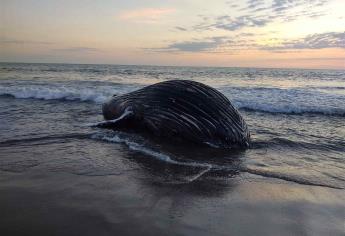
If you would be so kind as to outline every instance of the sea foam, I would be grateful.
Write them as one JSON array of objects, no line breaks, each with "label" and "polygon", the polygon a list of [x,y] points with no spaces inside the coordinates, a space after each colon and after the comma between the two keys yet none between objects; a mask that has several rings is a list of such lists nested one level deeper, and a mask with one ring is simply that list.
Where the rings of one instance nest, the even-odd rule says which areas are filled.
[{"label": "sea foam", "polygon": [[9,95],[21,99],[30,98],[48,100],[70,100],[89,101],[97,103],[101,103],[105,101],[110,94],[108,95],[96,89],[83,88],[77,89],[79,88],[71,88],[62,86],[58,87],[42,86],[37,86],[17,87],[11,86],[13,87],[8,87],[0,86],[0,95]]},{"label": "sea foam", "polygon": [[[328,115],[335,116],[345,116],[345,108],[344,104],[345,96],[337,94],[333,94],[323,93],[316,90],[290,89],[264,88],[235,88],[223,87],[225,88],[217,88],[228,97],[238,109],[253,111],[274,113],[301,114],[307,113]],[[56,85],[30,85],[6,86],[0,85],[0,95],[7,95],[22,99],[27,98],[49,100],[65,100],[89,102],[100,104],[104,102],[111,96],[115,94],[123,94],[140,88],[143,86],[129,86],[123,85],[109,86],[85,86],[81,85],[80,87],[72,86]]]}]

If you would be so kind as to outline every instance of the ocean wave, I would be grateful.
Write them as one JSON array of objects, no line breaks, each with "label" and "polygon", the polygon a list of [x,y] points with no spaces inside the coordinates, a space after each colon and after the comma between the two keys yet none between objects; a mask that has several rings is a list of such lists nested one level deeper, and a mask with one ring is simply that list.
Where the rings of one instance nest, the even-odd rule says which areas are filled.
[{"label": "ocean wave", "polygon": [[96,139],[103,140],[108,142],[121,143],[125,144],[130,150],[138,152],[147,155],[156,159],[173,165],[182,166],[201,168],[202,169],[192,176],[186,176],[183,182],[192,182],[196,180],[212,169],[213,165],[205,163],[191,162],[186,162],[177,160],[173,157],[169,155],[153,149],[137,142],[131,140],[130,138],[122,137],[116,134],[110,135],[99,134],[95,134],[90,138]]},{"label": "ocean wave", "polygon": [[313,114],[319,114],[337,116],[345,116],[345,107],[343,103],[345,96],[336,93],[332,94],[311,89],[299,88],[291,88],[287,89],[262,87],[224,87],[220,89],[234,104],[237,108],[250,111],[255,111],[273,113],[300,114],[310,113]]},{"label": "ocean wave", "polygon": [[238,101],[234,104],[238,109],[243,110],[257,112],[273,113],[288,114],[294,114],[298,115],[305,114],[316,114],[334,116],[345,116],[345,109],[328,107],[302,107],[296,104],[296,105],[292,104],[286,105],[288,104],[259,104],[255,102],[251,103]]},{"label": "ocean wave", "polygon": [[61,86],[59,87],[35,86],[19,87],[6,87],[0,86],[0,95],[4,95],[11,96],[21,99],[30,98],[46,100],[70,100],[89,101],[97,103],[102,103],[110,96],[115,93],[109,91],[105,92],[90,88],[77,88]]},{"label": "ocean wave", "polygon": [[[130,137],[122,137],[116,134],[111,135],[103,134],[95,134],[91,137],[94,139],[103,140],[108,142],[121,143],[125,144],[129,149],[149,156],[156,159],[170,164],[179,166],[196,167],[201,169],[197,174],[190,176],[186,178],[186,182],[192,182],[209,172],[216,171],[221,171],[226,172],[230,170],[234,171],[234,167],[225,164],[224,165],[193,161],[182,161],[171,155],[163,153],[138,142],[133,141]],[[247,173],[269,178],[278,179],[304,185],[316,186],[332,188],[339,189],[344,189],[344,187],[336,184],[326,183],[319,181],[311,180],[306,177],[286,174],[259,169],[251,167],[245,166],[240,165],[235,167],[239,171],[243,173]]]},{"label": "ocean wave", "polygon": [[[233,103],[239,109],[248,111],[274,113],[297,114],[319,114],[333,116],[345,116],[345,108],[343,104],[344,96],[338,95],[332,95],[292,89],[260,88],[224,88],[220,89]],[[110,97],[115,94],[123,94],[137,89],[141,87],[140,85],[117,84],[103,85],[103,86],[85,83],[79,87],[75,83],[71,85],[51,84],[14,85],[0,85],[0,95],[6,95],[21,99],[30,98],[48,100],[64,100],[93,102],[99,104],[104,102]]]}]

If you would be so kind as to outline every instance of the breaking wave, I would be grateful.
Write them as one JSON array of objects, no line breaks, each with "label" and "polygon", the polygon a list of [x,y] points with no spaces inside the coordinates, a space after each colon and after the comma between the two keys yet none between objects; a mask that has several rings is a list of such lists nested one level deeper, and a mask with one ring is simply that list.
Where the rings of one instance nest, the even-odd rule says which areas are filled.
[{"label": "breaking wave", "polygon": [[252,103],[244,102],[235,102],[235,106],[239,109],[240,109],[248,111],[252,111],[272,113],[291,114],[317,114],[333,116],[345,116],[345,109],[335,107],[319,106],[304,106],[300,106],[297,104],[259,104],[256,102]]},{"label": "breaking wave", "polygon": [[99,91],[98,89],[88,88],[77,88],[61,86],[59,87],[36,86],[18,87],[6,87],[0,86],[0,95],[5,95],[12,96],[16,98],[23,99],[30,98],[48,100],[68,100],[89,101],[99,103],[104,102],[112,93],[113,95],[112,91]]},{"label": "breaking wave", "polygon": [[[244,89],[234,88],[232,89],[220,89],[234,104],[237,108],[242,110],[275,113],[298,114],[302,114],[306,113],[328,115],[333,116],[345,116],[345,108],[340,101],[344,101],[345,97],[340,95],[336,95],[332,96],[328,94],[311,94],[301,91],[269,89],[248,88]],[[107,98],[115,94],[122,94],[140,88],[140,86],[130,86],[125,85],[107,86],[82,86],[79,88],[75,86],[52,85],[4,86],[0,86],[0,96],[11,96],[15,98],[22,99],[30,98],[34,99],[51,100],[67,100],[74,101],[93,102],[99,104],[105,102]]]}]

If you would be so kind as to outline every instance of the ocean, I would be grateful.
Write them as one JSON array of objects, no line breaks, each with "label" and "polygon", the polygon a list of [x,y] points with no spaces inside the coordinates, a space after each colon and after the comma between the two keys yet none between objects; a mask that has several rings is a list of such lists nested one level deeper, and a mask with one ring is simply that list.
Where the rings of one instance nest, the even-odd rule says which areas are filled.
[{"label": "ocean", "polygon": [[[102,194],[116,198],[122,204],[132,205],[130,201],[121,200],[126,194],[142,196],[135,206],[136,211],[129,207],[118,211],[124,211],[124,219],[132,222],[145,202],[180,186],[185,190],[195,194],[193,201],[200,196],[205,199],[221,195],[228,194],[234,185],[244,182],[259,184],[279,184],[286,183],[303,187],[312,186],[341,192],[345,187],[345,70],[277,69],[193,67],[110,65],[40,64],[0,63],[0,180],[0,190],[9,193],[11,179],[21,179],[11,185],[25,187],[30,193],[55,188],[65,193],[61,186],[82,178],[84,185],[77,184],[70,188],[80,192],[78,203],[83,202],[83,194],[91,193],[97,197],[97,189],[112,179],[118,185],[104,188]],[[175,79],[189,79],[209,85],[220,91],[237,107],[249,126],[252,140],[251,148],[245,151],[188,149],[158,144],[137,134],[121,132],[97,128],[93,125],[103,120],[101,106],[111,95],[127,93],[154,83]],[[175,203],[178,208],[171,208],[165,222],[177,222],[173,219],[183,216],[189,197],[185,194]],[[70,208],[87,211],[93,203],[102,216],[112,214],[104,205],[96,207],[99,202],[88,202],[83,206],[70,204]],[[53,206],[61,195],[55,194],[49,198],[55,201],[48,206]],[[162,206],[155,213],[157,217],[164,215]],[[85,183],[93,178],[99,181],[89,186]],[[68,214],[60,212],[59,222]],[[342,207],[338,220],[345,214]],[[40,199],[28,194],[28,199]],[[150,217],[142,220],[147,225],[149,221]],[[4,202],[11,202],[9,194]],[[182,232],[197,232],[184,229]],[[81,190],[87,186],[89,192]],[[112,200],[102,198],[101,202]],[[337,234],[343,229],[339,226]]]}]

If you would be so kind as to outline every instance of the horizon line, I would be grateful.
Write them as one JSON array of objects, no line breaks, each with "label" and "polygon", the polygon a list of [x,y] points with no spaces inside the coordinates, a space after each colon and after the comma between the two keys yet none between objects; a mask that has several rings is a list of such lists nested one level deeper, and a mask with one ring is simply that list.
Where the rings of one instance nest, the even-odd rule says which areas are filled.
[{"label": "horizon line", "polygon": [[104,63],[87,63],[65,62],[33,62],[5,61],[0,61],[0,63],[5,64],[56,64],[77,65],[101,65],[122,66],[136,66],[167,67],[180,67],[201,68],[229,68],[250,69],[289,69],[310,70],[336,70],[345,71],[345,68],[315,68],[309,67],[311,68],[285,67],[262,67],[234,66],[210,66],[194,65],[196,66],[190,65],[164,65],[142,64],[126,64]]}]

